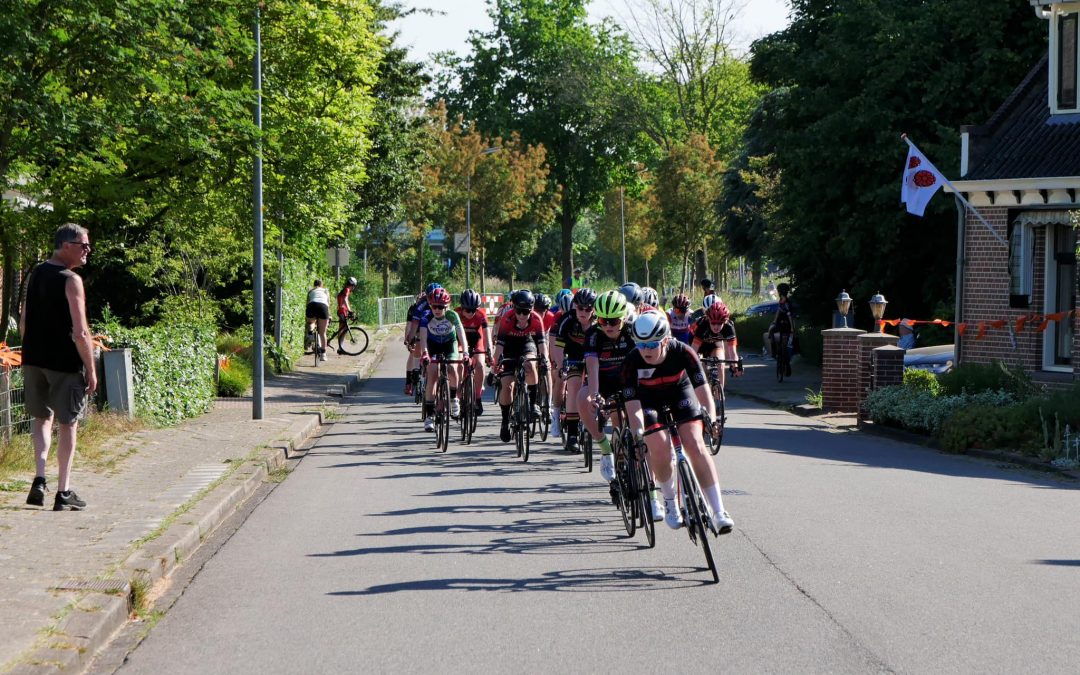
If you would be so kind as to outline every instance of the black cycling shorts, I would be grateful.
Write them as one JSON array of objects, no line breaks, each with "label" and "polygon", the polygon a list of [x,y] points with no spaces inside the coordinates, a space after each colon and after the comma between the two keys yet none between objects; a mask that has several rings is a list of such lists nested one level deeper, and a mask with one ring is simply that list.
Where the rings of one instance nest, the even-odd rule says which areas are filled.
[{"label": "black cycling shorts", "polygon": [[316,302],[309,302],[306,306],[306,311],[305,315],[307,320],[314,320],[318,319],[325,320],[329,320],[330,316],[329,311],[329,306],[325,304]]},{"label": "black cycling shorts", "polygon": [[[683,398],[673,404],[667,405],[668,415],[677,426],[686,422],[702,419],[704,412],[696,398]],[[664,405],[659,402],[642,399],[641,402],[643,409],[645,424],[645,435],[664,430],[666,426],[659,411]]]}]

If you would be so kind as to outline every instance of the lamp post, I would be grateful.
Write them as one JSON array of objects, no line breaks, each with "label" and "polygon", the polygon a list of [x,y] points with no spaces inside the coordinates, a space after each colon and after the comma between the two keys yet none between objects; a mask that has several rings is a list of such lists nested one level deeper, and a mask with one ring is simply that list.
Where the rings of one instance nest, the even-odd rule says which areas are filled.
[{"label": "lamp post", "polygon": [[624,187],[620,185],[620,215],[621,237],[622,267],[622,280],[625,285],[628,281],[627,275],[626,254],[625,229],[624,202]]},{"label": "lamp post", "polygon": [[840,295],[835,300],[839,312],[843,322],[842,328],[848,328],[847,318],[852,302],[851,296],[843,289]]},{"label": "lamp post", "polygon": [[875,326],[876,332],[882,332],[883,325],[882,320],[888,302],[882,294],[879,292],[871,298],[869,302],[872,314],[875,320]]},{"label": "lamp post", "polygon": [[[254,207],[253,265],[253,346],[252,350],[253,402],[252,416],[253,420],[262,420],[264,415],[264,362],[263,253],[263,172],[261,137],[257,135],[255,148],[253,197]],[[254,123],[260,135],[262,130],[261,53],[260,6],[256,4],[255,10],[254,33],[256,49],[254,63],[253,85],[256,96],[254,111]]]},{"label": "lamp post", "polygon": [[[475,158],[470,163],[467,178],[467,194],[466,215],[467,239],[466,262],[466,271],[465,288],[471,288],[471,250],[472,246],[471,229],[471,178],[475,164]],[[481,151],[477,158],[485,155],[489,155],[502,149],[497,146],[492,146]]]}]

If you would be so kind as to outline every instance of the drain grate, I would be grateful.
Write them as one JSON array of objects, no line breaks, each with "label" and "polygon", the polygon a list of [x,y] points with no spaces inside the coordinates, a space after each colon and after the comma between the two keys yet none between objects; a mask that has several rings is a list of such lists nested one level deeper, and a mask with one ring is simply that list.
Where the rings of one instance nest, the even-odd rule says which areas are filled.
[{"label": "drain grate", "polygon": [[127,594],[130,590],[130,586],[125,580],[112,578],[100,580],[69,579],[59,584],[51,586],[49,590],[64,591],[82,591],[95,592],[109,594]]}]

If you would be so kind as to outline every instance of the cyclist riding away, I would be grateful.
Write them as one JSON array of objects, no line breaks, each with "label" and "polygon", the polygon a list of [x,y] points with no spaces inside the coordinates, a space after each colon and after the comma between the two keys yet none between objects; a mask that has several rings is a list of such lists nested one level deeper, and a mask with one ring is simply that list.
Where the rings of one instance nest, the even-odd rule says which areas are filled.
[{"label": "cyclist riding away", "polygon": [[567,448],[573,453],[577,448],[577,428],[579,417],[578,396],[581,389],[584,366],[584,349],[586,332],[594,325],[595,318],[594,305],[597,297],[595,292],[587,288],[583,288],[572,298],[572,310],[561,319],[556,329],[554,337],[554,345],[551,352],[553,369],[560,374],[560,381],[564,386],[556,387],[556,391],[562,393],[565,386],[565,396],[558,399],[553,414],[552,431],[553,435],[559,435],[559,406],[565,404],[566,418]]},{"label": "cyclist riding away", "polygon": [[[704,316],[692,326],[692,347],[701,356],[721,358],[734,361],[738,359],[737,348],[738,343],[736,331],[728,307],[721,301],[716,301],[706,311]],[[719,368],[719,376],[721,391],[725,383],[725,368]],[[733,371],[736,377],[741,376],[744,371],[740,368]]]},{"label": "cyclist riding away", "polygon": [[339,322],[338,331],[338,348],[337,352],[340,356],[346,353],[343,348],[343,343],[348,327],[348,320],[351,310],[349,303],[349,297],[357,285],[357,281],[355,277],[349,276],[345,285],[337,295],[337,313]]},{"label": "cyclist riding away", "polygon": [[[536,358],[539,354],[540,363],[547,363],[547,347],[541,318],[533,309],[535,299],[530,290],[514,291],[512,301],[513,311],[499,319],[494,359],[502,384],[499,390],[499,400],[501,415],[500,439],[504,442],[510,442],[509,416],[515,382],[514,377],[520,360]],[[537,387],[539,375],[536,361],[525,360],[526,376],[531,414],[534,419],[540,414],[537,404]]]},{"label": "cyclist riding away", "polygon": [[[430,357],[441,356],[451,362],[456,362],[467,349],[464,330],[457,314],[448,308],[451,301],[449,293],[444,288],[437,288],[430,295],[430,314],[420,320],[420,341],[422,352],[421,360],[427,367],[427,385],[424,394],[425,419],[424,424],[425,431],[434,431],[434,393],[438,378],[438,364]],[[458,369],[451,366],[448,370],[449,391],[451,408],[450,413],[451,417],[458,417],[460,406],[457,395]]]},{"label": "cyclist riding away", "polygon": [[[661,312],[645,312],[633,323],[632,336],[637,348],[626,360],[623,371],[626,408],[635,438],[644,438],[654,479],[664,497],[663,516],[668,526],[677,530],[682,524],[682,518],[676,505],[676,482],[674,459],[667,426],[662,423],[661,410],[666,408],[675,424],[684,450],[693,468],[709,506],[713,526],[721,535],[731,531],[735,523],[724,509],[717,472],[703,437],[702,412],[707,412],[711,418],[715,417],[715,406],[701,362],[693,349],[671,338],[669,324]],[[653,500],[654,517],[659,515],[659,504]]]},{"label": "cyclist riding away", "polygon": [[457,311],[464,330],[473,367],[473,379],[475,399],[474,403],[477,416],[482,414],[482,398],[485,374],[485,363],[489,368],[492,364],[492,344],[485,310],[481,306],[482,298],[475,290],[467,289],[460,295],[460,304]]},{"label": "cyclist riding away", "polygon": [[600,475],[608,484],[616,477],[611,445],[591,412],[596,410],[599,397],[607,398],[622,390],[622,363],[634,348],[629,324],[624,320],[631,308],[625,297],[620,291],[609,291],[602,294],[596,299],[595,308],[598,323],[586,331],[584,352],[587,386],[581,388],[578,399],[578,409],[583,414],[581,419],[593,440],[601,449]]},{"label": "cyclist riding away", "polygon": [[[795,311],[794,306],[789,297],[792,287],[786,283],[782,283],[777,286],[778,298],[778,306],[776,314],[766,333],[766,342],[770,347],[772,357],[777,359],[779,336],[782,334],[787,335],[790,342],[795,333]],[[791,367],[789,361],[786,368],[785,376],[791,377]],[[787,349],[788,345],[784,344],[783,348]]]},{"label": "cyclist riding away", "polygon": [[330,300],[328,291],[322,284],[322,280],[316,279],[313,284],[313,288],[308,292],[305,316],[308,324],[308,333],[315,333],[314,345],[321,361],[326,361],[327,329],[330,316],[329,311]]}]

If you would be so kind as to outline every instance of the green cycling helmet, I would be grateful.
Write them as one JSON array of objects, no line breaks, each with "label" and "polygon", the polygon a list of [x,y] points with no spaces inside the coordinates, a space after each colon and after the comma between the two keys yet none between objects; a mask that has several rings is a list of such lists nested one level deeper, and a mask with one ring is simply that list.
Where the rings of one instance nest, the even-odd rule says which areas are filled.
[{"label": "green cycling helmet", "polygon": [[595,305],[595,311],[598,318],[616,319],[623,319],[626,315],[628,305],[626,297],[618,291],[607,291],[599,296],[596,300]]}]

